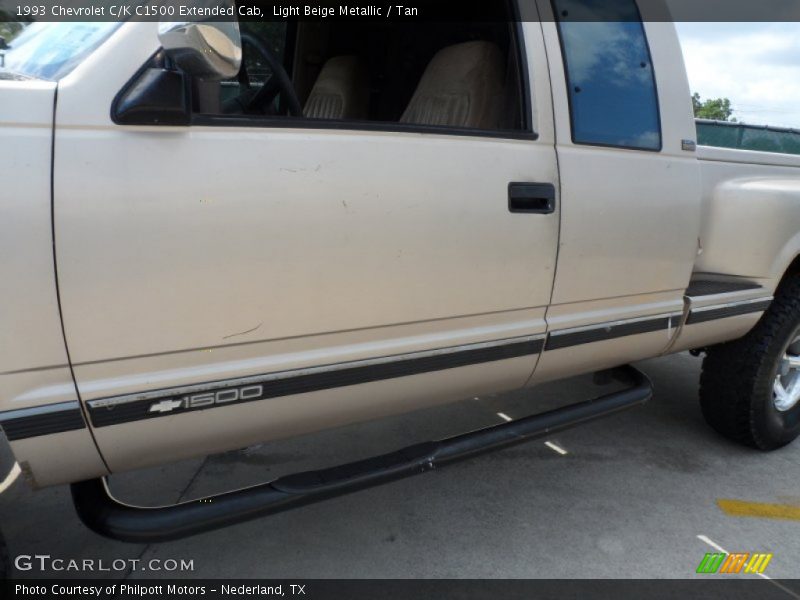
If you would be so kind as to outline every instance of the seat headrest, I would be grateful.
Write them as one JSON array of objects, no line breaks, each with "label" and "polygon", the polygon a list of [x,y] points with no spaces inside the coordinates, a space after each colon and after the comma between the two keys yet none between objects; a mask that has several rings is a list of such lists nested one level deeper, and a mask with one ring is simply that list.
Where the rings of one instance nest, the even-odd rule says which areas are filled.
[{"label": "seat headrest", "polygon": [[504,59],[500,50],[495,44],[484,41],[472,41],[446,47],[438,52],[429,63],[408,106],[400,119],[404,123],[488,129],[499,129],[503,98],[505,72]]},{"label": "seat headrest", "polygon": [[366,66],[360,58],[354,55],[332,57],[328,60],[323,67],[311,91],[304,108],[304,116],[309,118],[330,119],[366,119],[368,111],[369,91],[369,84]]}]

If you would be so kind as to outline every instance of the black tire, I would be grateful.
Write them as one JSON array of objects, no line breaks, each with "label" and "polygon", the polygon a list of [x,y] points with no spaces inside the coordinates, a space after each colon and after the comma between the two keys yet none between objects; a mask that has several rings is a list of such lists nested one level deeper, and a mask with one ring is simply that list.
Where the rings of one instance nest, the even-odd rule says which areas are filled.
[{"label": "black tire", "polygon": [[[709,348],[704,360],[700,382],[700,404],[704,418],[710,426],[725,437],[745,445],[765,451],[775,450],[788,444],[800,435],[800,403],[786,411],[779,411],[773,400],[773,386],[783,359],[791,343],[800,336],[800,274],[787,276],[776,292],[774,301],[754,329],[741,339]],[[791,355],[800,355],[800,349],[796,343],[791,346]]]}]

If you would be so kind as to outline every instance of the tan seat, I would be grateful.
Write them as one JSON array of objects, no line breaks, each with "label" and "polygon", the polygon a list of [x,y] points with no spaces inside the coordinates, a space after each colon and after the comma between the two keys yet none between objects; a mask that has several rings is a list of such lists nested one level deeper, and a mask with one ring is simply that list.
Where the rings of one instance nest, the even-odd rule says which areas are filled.
[{"label": "tan seat", "polygon": [[328,60],[323,67],[311,91],[304,108],[304,116],[309,118],[328,119],[366,119],[368,115],[369,85],[366,66],[356,55],[334,57]]},{"label": "tan seat", "polygon": [[503,100],[505,69],[502,53],[495,44],[484,41],[472,41],[446,47],[438,52],[429,63],[408,106],[400,119],[405,123],[489,129],[499,129]]}]

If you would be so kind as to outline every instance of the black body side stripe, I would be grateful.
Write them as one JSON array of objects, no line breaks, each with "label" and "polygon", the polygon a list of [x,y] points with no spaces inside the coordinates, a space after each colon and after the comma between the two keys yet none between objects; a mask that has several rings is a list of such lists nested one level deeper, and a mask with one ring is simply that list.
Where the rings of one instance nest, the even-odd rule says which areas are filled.
[{"label": "black body side stripe", "polygon": [[[95,428],[168,415],[366,383],[538,354],[543,350],[549,351],[640,334],[671,329],[680,325],[680,314],[671,314],[551,332],[548,336],[533,336],[363,361],[306,369],[221,381],[112,398],[92,400],[87,403],[91,420]],[[87,427],[77,400],[31,408],[0,412],[0,425],[10,441],[80,429]],[[690,311],[686,325],[764,311],[771,305],[771,297],[718,306],[704,307]]]},{"label": "black body side stripe", "polygon": [[545,351],[567,348],[568,347],[634,335],[664,330],[678,326],[680,322],[680,314],[669,316],[661,316],[649,319],[626,322],[612,323],[573,330],[555,331],[550,334],[546,344]]},{"label": "black body side stripe", "polygon": [[[390,379],[537,354],[541,352],[544,343],[543,336],[534,339],[526,338],[522,341],[509,340],[505,343],[461,349],[416,357],[408,355],[376,364],[355,365],[351,367],[337,365],[335,369],[323,369],[318,372],[304,372],[294,375],[289,372],[253,377],[242,380],[229,380],[205,385],[201,391],[184,388],[176,389],[172,396],[167,390],[155,397],[128,400],[112,398],[88,401],[91,420],[95,428],[156,417],[267,399]],[[190,395],[212,395],[221,393],[230,395],[235,399],[209,399],[204,406],[191,405]],[[234,392],[238,389],[253,389],[244,399]],[[154,403],[164,407],[163,411],[153,409]]]},{"label": "black body side stripe", "polygon": [[[539,354],[542,350],[548,351],[674,328],[679,326],[681,315],[676,313],[635,320],[614,322],[552,332],[547,336],[533,336],[363,361],[282,372],[102,399],[87,402],[92,425],[101,427],[157,417],[354,385]],[[10,441],[85,428],[86,424],[77,400],[31,408],[0,412],[0,425]],[[690,311],[686,325],[764,311],[771,305],[772,297],[717,306],[705,307]]]},{"label": "black body side stripe", "polygon": [[756,301],[751,301],[733,304],[717,307],[712,307],[692,310],[687,320],[687,325],[699,323],[736,316],[759,312],[763,312],[768,309],[773,299],[769,298]]},{"label": "black body side stripe", "polygon": [[77,401],[67,402],[24,409],[14,410],[0,413],[0,424],[9,441],[13,441],[28,438],[86,428],[85,423]]}]

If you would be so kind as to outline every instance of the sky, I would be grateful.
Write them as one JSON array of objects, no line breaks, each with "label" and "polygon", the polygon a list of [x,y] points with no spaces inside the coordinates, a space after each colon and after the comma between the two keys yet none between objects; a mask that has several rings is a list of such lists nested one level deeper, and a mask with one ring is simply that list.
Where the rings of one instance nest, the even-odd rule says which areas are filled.
[{"label": "sky", "polygon": [[691,90],[700,94],[703,99],[725,97],[730,98],[734,111],[733,116],[740,121],[753,124],[800,128],[800,22],[768,23],[730,23],[676,23],[685,59]]}]

